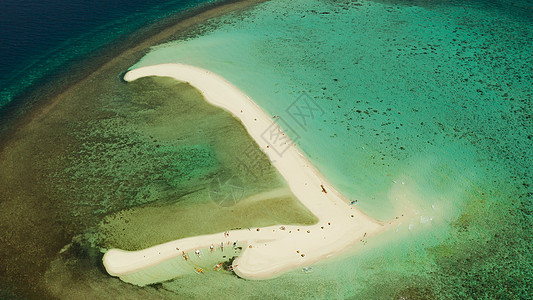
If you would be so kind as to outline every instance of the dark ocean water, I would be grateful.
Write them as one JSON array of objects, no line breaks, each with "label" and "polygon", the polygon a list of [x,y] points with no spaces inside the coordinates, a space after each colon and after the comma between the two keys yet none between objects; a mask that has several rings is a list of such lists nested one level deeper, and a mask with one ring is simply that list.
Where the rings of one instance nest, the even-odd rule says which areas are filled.
[{"label": "dark ocean water", "polygon": [[66,1],[62,0],[40,1],[18,0],[5,0],[0,3],[0,107],[4,106],[21,93],[47,75],[68,63],[79,59],[92,52],[137,29],[173,14],[202,3],[215,2],[208,0],[155,0],[151,1],[135,0],[130,1],[120,0],[111,1],[103,0],[84,0]]}]

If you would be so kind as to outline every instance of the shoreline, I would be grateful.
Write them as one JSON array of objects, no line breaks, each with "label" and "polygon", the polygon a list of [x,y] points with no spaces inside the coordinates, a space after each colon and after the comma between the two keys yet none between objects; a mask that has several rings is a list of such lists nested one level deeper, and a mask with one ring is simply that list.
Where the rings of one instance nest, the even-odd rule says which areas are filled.
[{"label": "shoreline", "polygon": [[[363,239],[386,229],[384,225],[350,206],[347,200],[331,186],[318,170],[305,158],[277,124],[276,119],[269,116],[249,97],[223,78],[209,71],[183,64],[164,64],[135,69],[125,73],[124,81],[132,81],[142,77],[153,76],[169,77],[182,82],[186,82],[200,91],[206,101],[229,112],[241,121],[250,135],[282,176],[297,199],[319,219],[317,224],[309,226],[279,225],[251,230],[239,230],[231,232],[231,242],[235,239],[246,245],[242,255],[233,261],[233,271],[241,277],[248,279],[268,279],[279,275],[294,268],[306,266],[339,253]],[[103,258],[104,265],[109,274],[120,277],[142,271],[182,255],[180,251],[190,252],[207,247],[212,244],[217,245],[228,240],[223,233],[185,238],[154,246],[143,250],[130,252],[112,248],[106,252]],[[129,282],[139,285],[144,285],[170,279],[161,275],[150,274]],[[286,148],[281,153],[276,150],[276,146]],[[323,192],[322,187],[328,192]]]},{"label": "shoreline", "polygon": [[[124,71],[140,59],[151,46],[186,35],[202,33],[197,26],[210,19],[232,12],[237,12],[267,0],[230,0],[219,2],[213,5],[191,8],[152,23],[121,37],[90,54],[65,64],[55,70],[12,99],[9,104],[0,108],[0,156],[30,140],[34,131],[45,126],[49,115],[67,105],[73,105],[82,108],[79,102],[72,102],[71,98],[76,98],[79,92],[87,92],[86,87],[94,85],[94,81],[104,77],[107,82],[119,83]],[[2,264],[3,269],[11,269],[10,274],[0,274],[0,279],[12,292],[20,297],[52,298],[46,278],[47,266],[60,256],[59,252],[63,246],[71,242],[73,237],[96,225],[103,216],[91,213],[83,218],[90,223],[81,223],[77,219],[72,221],[65,215],[59,215],[63,221],[46,223],[50,236],[42,240],[54,238],[54,242],[36,244],[36,239],[31,240],[25,231],[34,231],[32,225],[41,222],[39,213],[34,215],[30,207],[35,199],[28,197],[25,205],[11,212],[24,214],[24,220],[16,230],[11,227],[14,223],[7,219],[1,223],[12,232],[11,247],[2,247],[2,253],[6,259]],[[53,204],[47,204],[49,199],[44,199],[38,206],[53,207],[58,204],[55,199],[51,200]],[[27,247],[34,249],[31,258],[20,256]],[[9,197],[4,200],[6,204],[16,200]],[[102,274],[107,276],[103,270]],[[29,291],[28,286],[32,287]]]},{"label": "shoreline", "polygon": [[[51,71],[27,87],[0,108],[0,153],[6,144],[15,136],[20,129],[31,124],[45,115],[63,98],[85,82],[90,80],[98,74],[120,65],[122,70],[128,68],[140,59],[150,47],[163,43],[189,31],[195,26],[213,18],[235,11],[241,10],[269,0],[223,0],[215,3],[205,3],[197,7],[192,7],[137,29],[131,33],[120,37],[90,53],[84,57],[76,58]],[[117,79],[121,79],[123,74],[119,72]]]}]

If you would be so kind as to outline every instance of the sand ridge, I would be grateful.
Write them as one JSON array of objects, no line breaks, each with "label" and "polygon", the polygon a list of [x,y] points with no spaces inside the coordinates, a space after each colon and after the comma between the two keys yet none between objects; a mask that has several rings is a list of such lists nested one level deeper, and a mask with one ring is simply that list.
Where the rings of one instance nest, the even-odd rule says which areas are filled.
[{"label": "sand ridge", "polygon": [[[108,274],[119,277],[146,269],[171,259],[179,258],[183,251],[187,253],[215,245],[218,251],[221,243],[231,244],[237,240],[246,246],[241,256],[234,260],[233,269],[236,274],[247,279],[264,279],[271,278],[294,268],[306,266],[336,254],[364,238],[385,230],[386,226],[357,210],[338,192],[325,179],[299,151],[289,138],[277,124],[277,119],[269,116],[245,94],[223,78],[207,70],[184,64],[162,64],[135,69],[126,73],[124,77],[125,81],[132,81],[142,77],[153,76],[170,77],[189,84],[199,90],[207,101],[230,112],[242,122],[250,135],[284,178],[292,192],[319,220],[317,224],[309,226],[279,225],[262,228],[236,230],[229,233],[229,237],[224,233],[191,237],[154,246],[143,250],[131,252],[115,249],[108,250],[102,259]],[[133,283],[141,285],[158,282],[158,278],[148,278]],[[276,149],[286,149],[281,152]]]}]

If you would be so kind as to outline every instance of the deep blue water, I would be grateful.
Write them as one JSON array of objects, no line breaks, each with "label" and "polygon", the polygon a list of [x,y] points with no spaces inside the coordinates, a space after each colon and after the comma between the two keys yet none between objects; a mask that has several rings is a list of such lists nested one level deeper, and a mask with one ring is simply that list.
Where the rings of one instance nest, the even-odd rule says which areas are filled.
[{"label": "deep blue water", "polygon": [[150,1],[140,0],[57,0],[41,1],[19,0],[2,0],[0,6],[0,108],[6,104],[45,75],[73,60],[78,59],[94,51],[120,37],[148,24],[167,16],[199,4],[214,1],[210,0],[154,0]]}]

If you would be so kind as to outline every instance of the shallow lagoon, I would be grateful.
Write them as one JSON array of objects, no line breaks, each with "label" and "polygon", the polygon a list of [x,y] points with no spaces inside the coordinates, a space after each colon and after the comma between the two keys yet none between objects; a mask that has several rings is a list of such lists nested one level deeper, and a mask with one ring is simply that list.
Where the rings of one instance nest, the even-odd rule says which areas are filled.
[{"label": "shallow lagoon", "polygon": [[[43,287],[57,297],[104,296],[112,293],[120,297],[216,297],[399,298],[525,297],[531,286],[531,219],[531,137],[527,133],[530,122],[531,90],[531,13],[520,1],[512,5],[424,2],[407,5],[384,2],[361,2],[353,3],[302,1],[295,2],[271,1],[248,11],[233,13],[198,26],[182,40],[154,48],[138,65],[177,61],[196,65],[217,72],[242,89],[268,112],[281,117],[301,149],[336,186],[366,212],[382,221],[401,216],[403,224],[395,231],[363,241],[348,254],[314,265],[311,274],[298,270],[269,281],[243,281],[227,273],[192,274],[163,284],[140,289],[106,276],[98,266],[98,248],[91,245],[108,246],[95,226],[104,225],[103,231],[112,243],[140,247],[154,236],[140,229],[143,242],[119,233],[141,223],[125,222],[120,212],[101,223],[106,214],[173,196],[164,188],[138,190],[140,182],[151,178],[138,178],[139,170],[151,165],[136,164],[124,174],[100,167],[101,162],[90,154],[106,151],[101,145],[112,143],[126,156],[109,155],[111,159],[131,161],[133,152],[124,147],[123,139],[136,140],[128,114],[136,115],[140,122],[152,108],[150,101],[132,104],[128,99],[149,92],[147,85],[124,94],[117,79],[122,69],[93,80],[114,83],[101,85],[102,97],[86,92],[78,101],[66,101],[66,110],[103,109],[99,119],[72,118],[59,114],[43,124],[50,125],[72,122],[64,130],[85,135],[73,137],[93,146],[80,153],[80,165],[66,159],[60,173],[49,173],[62,179],[53,188],[26,190],[12,200],[58,192],[55,187],[65,185],[64,204],[74,195],[92,196],[83,180],[91,180],[92,176],[77,176],[75,170],[108,176],[107,185],[113,186],[112,176],[131,176],[131,186],[117,183],[116,189],[95,189],[99,202],[77,199],[66,206],[48,206],[42,197],[3,212],[29,219],[30,248],[46,243],[58,251],[32,251],[32,258],[44,261],[35,268],[44,276]],[[48,150],[57,147],[67,158],[75,147],[57,131],[48,140],[36,132],[32,136],[43,140],[34,164],[28,164],[30,170],[47,170],[58,156]],[[171,153],[160,140],[145,140],[132,146],[156,155],[162,167]],[[87,226],[92,228],[50,265],[45,263]],[[210,149],[192,143],[179,149],[209,157]],[[161,174],[167,185],[182,185],[178,178]],[[105,126],[104,135],[93,133],[87,125]],[[28,243],[14,235],[10,242],[15,248]],[[157,93],[179,94],[169,83]],[[212,204],[191,202],[183,212]],[[293,102],[309,115],[303,119],[295,111]],[[35,172],[27,180],[43,184]],[[62,225],[67,229],[58,234],[48,235]],[[5,252],[4,256],[16,263],[17,257]],[[164,129],[153,132],[171,137]],[[176,121],[166,115],[162,123]],[[104,104],[106,99],[118,99],[112,104]],[[44,226],[52,215],[54,224]],[[31,149],[31,134],[25,145]],[[7,229],[16,222],[2,223]],[[307,108],[317,109],[311,117]],[[214,165],[205,164],[206,172]]]},{"label": "shallow lagoon", "polygon": [[[530,194],[531,156],[530,116],[532,71],[529,51],[533,37],[527,3],[520,2],[508,7],[495,2],[480,4],[461,2],[416,2],[411,4],[367,1],[344,3],[333,1],[271,1],[245,13],[234,13],[201,26],[208,33],[156,47],[134,67],[167,62],[180,62],[200,66],[222,75],[248,94],[268,112],[285,120],[282,124],[298,145],[338,189],[351,199],[357,199],[359,208],[378,219],[387,220],[405,215],[397,234],[408,236],[375,251],[366,262],[393,261],[378,271],[391,286],[380,296],[449,297],[504,295],[512,290],[524,292],[530,284],[531,270],[525,264],[529,255]],[[378,280],[373,271],[360,269],[362,256],[347,258],[330,270],[343,279],[353,273],[371,275],[364,276],[367,287],[346,287],[344,295],[371,295]],[[520,253],[515,261],[508,256],[508,251]],[[413,287],[405,286],[406,281],[413,282]]]}]

